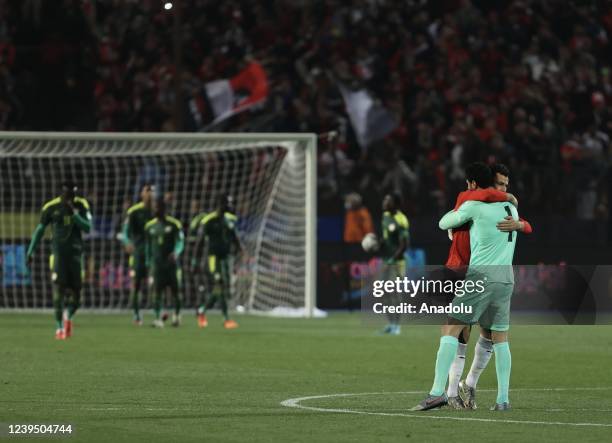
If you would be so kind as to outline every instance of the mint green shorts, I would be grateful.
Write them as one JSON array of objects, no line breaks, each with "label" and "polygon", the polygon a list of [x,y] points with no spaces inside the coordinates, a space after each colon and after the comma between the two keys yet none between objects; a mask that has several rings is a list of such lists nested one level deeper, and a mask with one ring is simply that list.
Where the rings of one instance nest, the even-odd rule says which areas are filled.
[{"label": "mint green shorts", "polygon": [[471,312],[465,312],[453,313],[449,315],[451,317],[463,323],[471,325],[478,323],[483,328],[501,332],[509,330],[511,299],[515,285],[511,283],[485,282],[483,292],[473,291],[462,296],[455,296],[452,302],[453,307],[463,308],[466,311],[471,307]]}]

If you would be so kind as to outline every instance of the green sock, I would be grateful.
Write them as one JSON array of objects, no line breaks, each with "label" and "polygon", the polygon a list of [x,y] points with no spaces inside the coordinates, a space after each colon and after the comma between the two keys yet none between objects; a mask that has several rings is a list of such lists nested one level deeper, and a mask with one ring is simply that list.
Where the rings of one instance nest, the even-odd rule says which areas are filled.
[{"label": "green sock", "polygon": [[72,320],[73,317],[76,312],[80,306],[80,294],[77,292],[72,292],[71,290],[71,296],[68,300],[67,306],[68,314],[68,320]]},{"label": "green sock", "polygon": [[139,311],[141,300],[140,293],[141,292],[137,290],[133,290],[130,296],[131,300],[131,302],[134,314],[134,319],[139,320],[140,320],[140,315]]},{"label": "green sock", "polygon": [[206,311],[212,308],[216,302],[218,297],[214,294],[211,294],[211,296],[206,304],[203,308],[202,313],[206,313]]},{"label": "green sock", "polygon": [[56,307],[55,312],[56,328],[58,329],[62,329],[63,327],[63,309],[57,309]]},{"label": "green sock", "polygon": [[56,328],[61,329],[63,328],[63,298],[59,291],[58,287],[53,287],[53,299],[54,311],[56,323]]},{"label": "green sock", "polygon": [[504,342],[500,343],[497,343],[493,345],[495,356],[495,362],[498,385],[498,393],[496,403],[500,404],[509,401],[508,393],[511,369],[511,355],[508,342]]},{"label": "green sock", "polygon": [[205,313],[206,307],[205,308],[206,296],[206,292],[207,291],[203,290],[202,286],[199,286],[197,290],[198,292],[199,306],[198,304],[197,313],[200,314]]},{"label": "green sock", "polygon": [[224,295],[221,295],[220,298],[220,302],[223,315],[226,321],[229,320],[228,312],[228,308],[226,298]]},{"label": "green sock", "polygon": [[80,292],[76,290],[71,289],[66,297],[67,312],[67,316],[68,320],[72,320],[72,318],[80,306]]},{"label": "green sock", "polygon": [[162,298],[161,294],[157,293],[156,292],[154,299],[154,311],[156,320],[158,320],[161,318],[162,302]]},{"label": "green sock", "polygon": [[175,304],[175,313],[177,316],[181,313],[180,312],[182,305],[182,301],[181,297],[179,293],[178,293],[174,296]]},{"label": "green sock", "polygon": [[434,383],[430,392],[430,395],[435,396],[439,396],[443,394],[445,389],[448,378],[450,368],[455,358],[458,345],[458,338],[451,336],[441,336],[436,362]]}]

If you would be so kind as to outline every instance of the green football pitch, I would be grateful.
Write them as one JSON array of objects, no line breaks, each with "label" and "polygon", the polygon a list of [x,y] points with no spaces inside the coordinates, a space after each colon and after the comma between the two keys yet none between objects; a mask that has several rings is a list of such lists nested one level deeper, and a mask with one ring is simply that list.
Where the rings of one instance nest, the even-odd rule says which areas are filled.
[{"label": "green football pitch", "polygon": [[[565,326],[555,327],[516,326],[510,331],[513,362],[511,393],[512,411],[497,414],[488,410],[495,398],[495,369],[493,360],[479,382],[479,410],[471,411],[440,410],[422,413],[409,413],[409,408],[421,400],[431,385],[439,328],[432,326],[404,327],[400,337],[378,336],[372,325],[364,325],[359,314],[337,314],[318,320],[239,317],[240,329],[227,331],[222,328],[220,317],[212,315],[208,329],[197,330],[195,317],[185,315],[183,327],[159,330],[131,325],[129,316],[80,314],[76,317],[74,338],[64,342],[54,341],[52,315],[4,313],[0,315],[0,418],[5,436],[8,423],[71,423],[74,433],[67,441],[106,442],[179,442],[183,441],[214,442],[291,442],[506,441],[610,441],[612,437],[612,327]],[[466,368],[470,365],[476,334],[471,339]]]}]

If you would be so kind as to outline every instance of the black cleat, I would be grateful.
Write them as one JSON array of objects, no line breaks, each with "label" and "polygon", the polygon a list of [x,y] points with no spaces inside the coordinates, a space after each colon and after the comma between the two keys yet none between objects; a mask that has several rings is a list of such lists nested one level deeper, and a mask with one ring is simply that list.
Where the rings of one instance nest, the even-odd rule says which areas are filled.
[{"label": "black cleat", "polygon": [[430,395],[422,401],[417,405],[410,409],[410,411],[423,411],[442,407],[448,403],[448,399],[445,393],[440,396],[434,396]]}]

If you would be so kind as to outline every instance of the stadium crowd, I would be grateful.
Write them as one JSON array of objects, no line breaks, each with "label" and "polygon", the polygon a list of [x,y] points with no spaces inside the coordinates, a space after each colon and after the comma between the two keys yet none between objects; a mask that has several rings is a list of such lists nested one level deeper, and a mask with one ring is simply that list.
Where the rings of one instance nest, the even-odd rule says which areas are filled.
[{"label": "stadium crowd", "polygon": [[[472,161],[503,162],[511,169],[511,188],[527,212],[566,214],[586,219],[607,218],[612,123],[612,2],[605,0],[586,2],[558,0],[399,0],[341,1],[243,0],[239,1],[183,0],[180,27],[174,23],[176,8],[167,10],[159,0],[66,0],[58,2],[0,0],[0,129],[44,130],[153,131],[191,130],[187,103],[208,81],[235,76],[247,56],[260,61],[268,77],[270,92],[265,105],[224,122],[222,130],[335,132],[338,136],[321,138],[319,161],[320,213],[337,213],[346,194],[360,192],[366,207],[378,210],[383,193],[394,190],[403,196],[408,215],[438,213],[449,207],[463,186],[463,167]],[[391,134],[364,147],[358,144],[337,82],[368,90],[399,122]],[[182,63],[179,69],[175,63],[179,46]],[[176,46],[176,28],[181,41]]]}]

